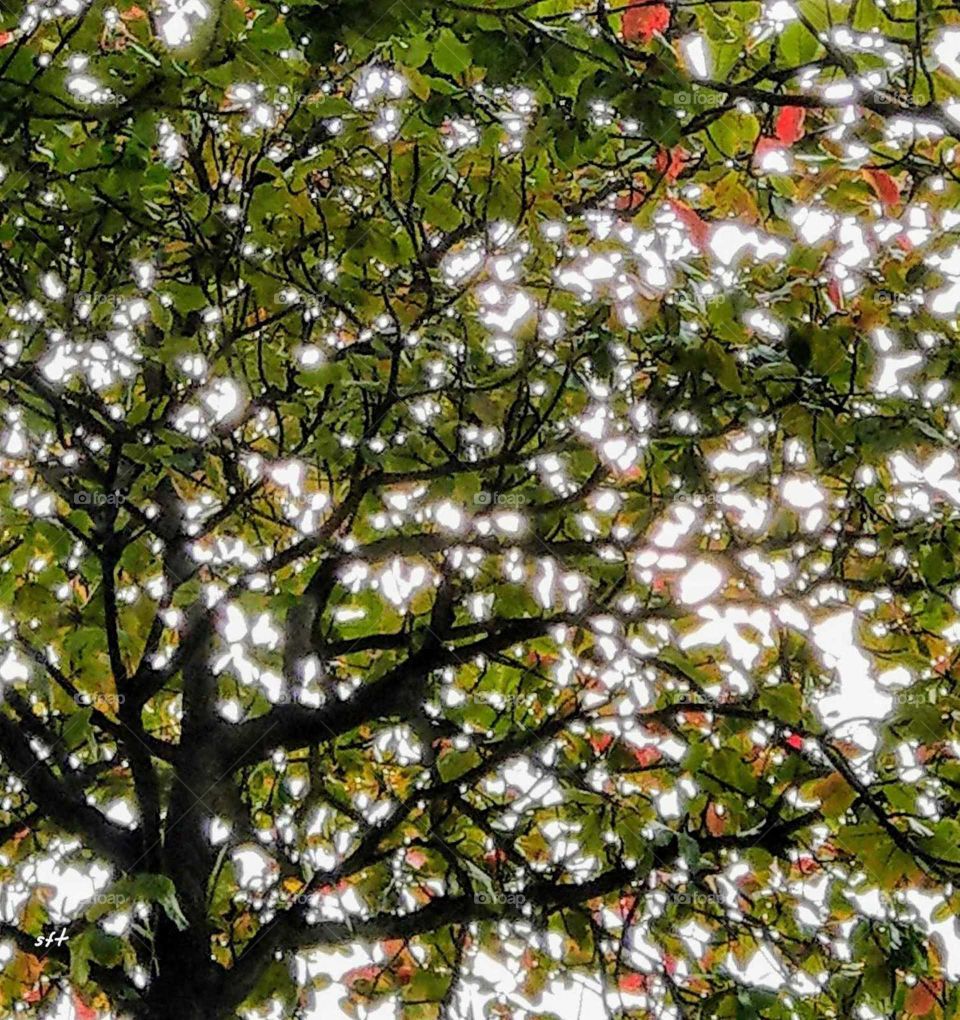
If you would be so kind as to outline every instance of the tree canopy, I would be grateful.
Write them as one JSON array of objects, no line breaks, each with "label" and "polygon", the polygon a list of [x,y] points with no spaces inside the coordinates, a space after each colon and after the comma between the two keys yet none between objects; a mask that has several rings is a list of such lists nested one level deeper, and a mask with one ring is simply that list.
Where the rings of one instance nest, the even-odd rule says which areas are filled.
[{"label": "tree canopy", "polygon": [[0,1013],[72,1020],[271,1020],[339,1015],[404,1020],[950,1018],[960,1013],[960,823],[960,374],[960,174],[960,10],[943,0],[287,0],[36,0],[3,8],[0,41]]}]

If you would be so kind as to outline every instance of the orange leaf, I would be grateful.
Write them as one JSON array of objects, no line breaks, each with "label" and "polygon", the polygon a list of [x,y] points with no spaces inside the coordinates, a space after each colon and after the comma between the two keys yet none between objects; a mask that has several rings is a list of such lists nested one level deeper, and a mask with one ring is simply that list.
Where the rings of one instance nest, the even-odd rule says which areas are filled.
[{"label": "orange leaf", "polygon": [[36,984],[44,970],[45,961],[38,958],[31,953],[20,953],[17,957],[11,972],[14,977],[25,985],[31,987]]},{"label": "orange leaf", "polygon": [[0,47],[8,45],[13,39],[13,33],[8,31],[0,32]]},{"label": "orange leaf", "polygon": [[923,1017],[932,1013],[938,1005],[937,998],[942,986],[942,981],[920,978],[916,985],[909,989],[904,1000],[904,1013],[909,1016]]},{"label": "orange leaf", "polygon": [[803,107],[785,106],[780,111],[775,122],[774,134],[779,141],[787,145],[791,145],[800,140],[804,134],[805,109]]},{"label": "orange leaf", "polygon": [[719,813],[716,806],[712,803],[708,805],[706,813],[706,826],[711,835],[715,836],[719,836],[724,833],[726,826],[726,816]]},{"label": "orange leaf", "polygon": [[640,39],[645,43],[649,43],[655,33],[664,31],[670,24],[671,16],[669,8],[663,4],[655,3],[642,3],[630,7],[623,13],[622,30],[624,40],[630,42]]},{"label": "orange leaf", "polygon": [[670,200],[670,206],[689,232],[693,243],[702,250],[706,247],[709,233],[709,224],[693,209],[684,203],[677,200]]},{"label": "orange leaf", "polygon": [[865,169],[864,173],[874,191],[886,210],[900,202],[900,186],[896,179],[885,171],[876,169]]}]

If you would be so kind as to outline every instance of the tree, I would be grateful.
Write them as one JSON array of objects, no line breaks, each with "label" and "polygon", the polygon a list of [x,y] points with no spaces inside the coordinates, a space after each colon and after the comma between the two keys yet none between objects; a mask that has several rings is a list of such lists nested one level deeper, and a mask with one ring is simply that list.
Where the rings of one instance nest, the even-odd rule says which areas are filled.
[{"label": "tree", "polygon": [[946,1017],[957,1015],[960,801],[958,372],[960,17],[934,0],[503,1],[393,3],[164,0],[150,7],[47,0],[8,13],[0,39],[2,376],[0,380],[0,818],[4,1011],[38,1016],[65,998],[77,1019],[111,1013],[143,1020],[357,1014],[387,998],[410,1020],[504,1016],[713,1018]]}]

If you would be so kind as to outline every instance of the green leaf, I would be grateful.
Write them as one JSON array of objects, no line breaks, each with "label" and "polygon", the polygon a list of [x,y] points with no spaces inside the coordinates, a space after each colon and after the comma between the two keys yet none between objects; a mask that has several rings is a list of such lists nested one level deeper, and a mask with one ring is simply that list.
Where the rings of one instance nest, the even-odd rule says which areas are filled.
[{"label": "green leaf", "polygon": [[471,63],[471,51],[450,29],[444,28],[438,34],[434,42],[431,57],[434,67],[441,73],[455,75],[464,71]]},{"label": "green leaf", "polygon": [[189,925],[180,907],[173,882],[165,876],[156,874],[143,873],[136,876],[130,888],[131,895],[136,898],[157,903],[180,930],[185,930]]},{"label": "green leaf", "polygon": [[788,724],[794,725],[799,722],[802,714],[802,696],[800,691],[792,685],[783,684],[772,687],[764,688],[761,692],[759,698],[760,705],[778,719]]},{"label": "green leaf", "polygon": [[801,21],[795,20],[788,23],[783,29],[779,37],[779,48],[789,66],[798,67],[811,61],[816,57],[820,49],[820,43],[816,38]]},{"label": "green leaf", "polygon": [[120,938],[106,933],[98,926],[91,926],[69,941],[71,980],[82,986],[89,980],[91,962],[108,969],[117,966],[124,956],[124,944]]},{"label": "green leaf", "polygon": [[90,739],[93,734],[91,724],[92,706],[78,709],[69,716],[63,730],[63,741],[66,747],[73,749]]},{"label": "green leaf", "polygon": [[723,388],[731,392],[739,394],[743,392],[743,386],[734,357],[715,341],[709,340],[704,347],[708,368]]}]

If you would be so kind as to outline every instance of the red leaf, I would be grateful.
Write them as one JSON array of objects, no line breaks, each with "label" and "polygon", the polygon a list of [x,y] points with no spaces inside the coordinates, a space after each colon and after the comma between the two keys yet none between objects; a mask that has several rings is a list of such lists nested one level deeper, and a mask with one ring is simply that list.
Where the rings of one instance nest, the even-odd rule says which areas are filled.
[{"label": "red leaf", "polygon": [[694,210],[684,203],[677,200],[670,200],[670,206],[689,232],[693,243],[702,250],[706,247],[709,233],[709,224]]},{"label": "red leaf", "polygon": [[0,32],[0,47],[3,47],[9,44],[13,39],[13,33],[9,31]]},{"label": "red leaf", "polygon": [[668,181],[675,181],[683,171],[689,159],[689,153],[681,146],[676,146],[668,152],[664,149],[660,149],[655,160],[654,166],[658,173],[664,174]]},{"label": "red leaf", "polygon": [[915,751],[915,757],[918,765],[923,765],[929,760],[939,755],[950,756],[950,749],[944,747],[942,743],[938,742],[933,744],[921,744]]},{"label": "red leaf", "polygon": [[617,210],[624,211],[631,211],[642,205],[645,195],[643,190],[635,182],[630,190],[617,196],[616,203]]},{"label": "red leaf", "polygon": [[876,169],[866,169],[864,173],[880,201],[887,210],[899,203],[900,199],[900,186],[896,179],[885,171]]},{"label": "red leaf", "polygon": [[827,296],[835,308],[839,310],[843,310],[843,297],[839,282],[835,277],[829,283],[827,289]]},{"label": "red leaf", "polygon": [[609,733],[603,733],[590,737],[590,743],[593,749],[596,754],[602,754],[609,747],[613,740],[613,735]]},{"label": "red leaf", "polygon": [[641,992],[646,989],[648,980],[646,975],[635,973],[629,973],[620,975],[618,983],[621,991],[630,992]]},{"label": "red leaf", "polygon": [[803,738],[797,734],[793,734],[786,738],[786,744],[791,748],[799,751],[803,746]]},{"label": "red leaf", "polygon": [[635,747],[632,752],[635,759],[641,766],[646,767],[656,763],[661,757],[659,750],[655,746],[648,745],[641,747]]},{"label": "red leaf", "polygon": [[407,849],[405,857],[406,863],[412,867],[418,869],[422,868],[427,860],[426,854],[421,850],[415,848]]},{"label": "red leaf", "polygon": [[801,874],[808,875],[816,872],[820,870],[820,866],[816,860],[810,855],[800,856],[797,860],[797,864]]},{"label": "red leaf", "polygon": [[655,33],[664,31],[670,24],[671,16],[669,8],[663,4],[655,3],[645,3],[632,6],[624,12],[622,24],[622,32],[624,40],[630,42],[640,39],[645,43],[649,43]]},{"label": "red leaf", "polygon": [[777,139],[787,145],[792,145],[804,137],[804,127],[805,111],[804,107],[785,106],[780,111],[776,119],[774,132]]},{"label": "red leaf", "polygon": [[351,970],[347,972],[342,976],[341,980],[346,987],[351,988],[358,982],[375,982],[381,974],[384,969],[374,964],[369,964]]},{"label": "red leaf", "polygon": [[75,1020],[97,1020],[98,1015],[98,1011],[92,1007],[87,1005],[75,992],[72,997],[72,1002],[75,1016]]},{"label": "red leaf", "polygon": [[767,136],[761,136],[754,147],[753,158],[755,165],[762,167],[764,158],[771,152],[784,152],[785,147],[782,142],[775,138]]}]

